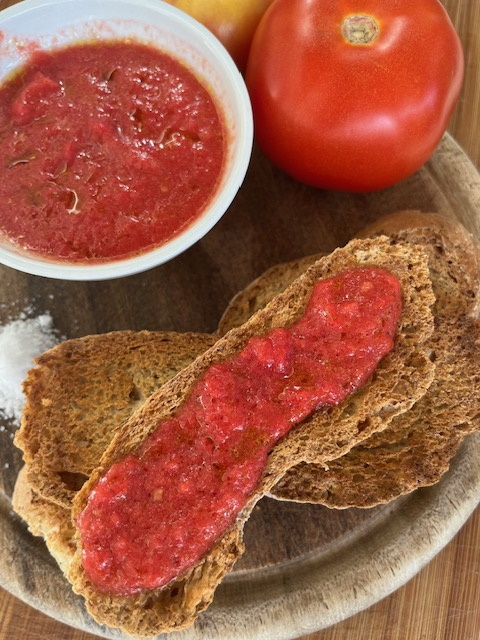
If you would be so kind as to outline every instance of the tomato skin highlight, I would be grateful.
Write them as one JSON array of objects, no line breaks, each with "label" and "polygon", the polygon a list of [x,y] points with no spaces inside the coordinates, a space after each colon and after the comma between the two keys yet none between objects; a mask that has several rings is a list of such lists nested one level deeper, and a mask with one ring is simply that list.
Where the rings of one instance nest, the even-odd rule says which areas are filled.
[{"label": "tomato skin highlight", "polygon": [[[246,81],[252,101],[257,142],[273,163],[298,180],[314,187],[362,192],[384,189],[411,175],[421,167],[433,153],[446,129],[461,91],[464,69],[462,46],[448,15],[438,0],[275,0],[262,19],[253,39],[246,71]],[[378,37],[370,44],[350,44],[342,34],[342,25],[346,18],[358,15],[373,17],[379,27]]]}]

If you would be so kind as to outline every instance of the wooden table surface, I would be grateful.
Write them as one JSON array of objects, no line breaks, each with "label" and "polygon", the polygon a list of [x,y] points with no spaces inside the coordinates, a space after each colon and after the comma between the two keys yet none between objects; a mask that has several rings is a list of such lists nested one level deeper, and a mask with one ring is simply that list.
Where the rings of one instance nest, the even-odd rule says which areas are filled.
[{"label": "wooden table surface", "polygon": [[[480,602],[478,596],[480,592],[480,509],[477,509],[451,543],[411,581],[391,595],[368,609],[326,630],[305,636],[303,640],[477,640],[480,636]],[[480,0],[443,0],[463,42],[466,61],[466,74],[463,92],[449,130],[476,166],[480,169]],[[5,591],[0,589],[0,640],[34,640],[54,638],[58,640],[92,640],[95,636],[75,630],[53,620],[26,605]],[[15,3],[10,0],[0,0],[0,9]]]}]

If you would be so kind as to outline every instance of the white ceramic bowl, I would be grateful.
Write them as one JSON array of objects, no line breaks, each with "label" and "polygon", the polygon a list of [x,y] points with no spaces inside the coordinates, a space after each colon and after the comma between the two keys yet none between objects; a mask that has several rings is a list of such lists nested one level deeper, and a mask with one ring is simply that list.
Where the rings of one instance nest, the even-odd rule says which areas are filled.
[{"label": "white ceramic bowl", "polygon": [[108,262],[87,264],[56,262],[19,249],[7,241],[0,241],[0,263],[31,274],[69,280],[98,280],[122,277],[149,269],[173,258],[191,246],[205,235],[223,215],[230,205],[243,181],[249,164],[253,139],[253,125],[250,101],[242,76],[222,44],[205,28],[192,18],[168,4],[157,0],[25,0],[0,12],[0,77],[0,81],[28,58],[29,44],[34,43],[47,50],[86,39],[124,39],[129,37],[157,47],[184,62],[209,89],[222,109],[229,136],[226,166],[220,186],[208,207],[196,221],[182,233],[162,246],[137,256]]}]

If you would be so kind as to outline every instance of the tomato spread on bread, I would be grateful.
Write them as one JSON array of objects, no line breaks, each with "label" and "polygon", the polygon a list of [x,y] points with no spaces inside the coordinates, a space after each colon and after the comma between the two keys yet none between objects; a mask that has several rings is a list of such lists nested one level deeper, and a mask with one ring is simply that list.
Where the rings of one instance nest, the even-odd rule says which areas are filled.
[{"label": "tomato spread on bread", "polygon": [[46,257],[71,262],[102,262],[143,253],[170,240],[196,220],[214,196],[222,174],[226,152],[226,139],[223,120],[210,93],[188,69],[170,55],[143,44],[131,42],[100,42],[75,45],[62,49],[36,52],[21,70],[0,88],[0,235],[22,247]]},{"label": "tomato spread on bread", "polygon": [[144,590],[162,587],[197,563],[233,523],[260,480],[272,447],[292,428],[316,410],[337,405],[365,384],[382,358],[392,350],[402,306],[400,282],[389,271],[375,267],[362,267],[348,270],[316,283],[303,315],[289,328],[274,328],[267,335],[251,338],[241,351],[229,359],[212,365],[193,385],[187,399],[174,415],[160,423],[138,450],[113,464],[95,485],[78,520],[82,546],[82,561],[87,577],[99,590],[118,595],[131,595]]}]

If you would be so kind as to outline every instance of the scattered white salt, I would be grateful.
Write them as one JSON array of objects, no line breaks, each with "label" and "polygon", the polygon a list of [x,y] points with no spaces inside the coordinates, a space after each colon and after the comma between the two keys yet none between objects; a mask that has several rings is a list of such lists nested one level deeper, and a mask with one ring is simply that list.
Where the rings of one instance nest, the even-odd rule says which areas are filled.
[{"label": "scattered white salt", "polygon": [[47,313],[31,318],[27,317],[27,313],[22,313],[19,319],[13,321],[0,328],[0,412],[5,417],[20,422],[21,415],[25,399],[22,388],[22,382],[26,378],[28,370],[32,367],[34,358],[55,345],[58,341],[51,316]]}]

